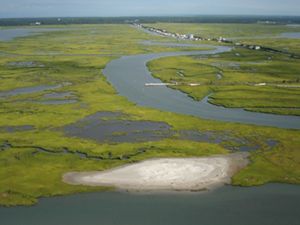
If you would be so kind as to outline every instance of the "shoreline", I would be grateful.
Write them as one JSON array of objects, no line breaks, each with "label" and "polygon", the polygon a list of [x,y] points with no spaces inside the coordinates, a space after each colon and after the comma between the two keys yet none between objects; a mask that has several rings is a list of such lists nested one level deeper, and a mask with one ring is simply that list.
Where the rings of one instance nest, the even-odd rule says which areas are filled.
[{"label": "shoreline", "polygon": [[103,171],[77,172],[71,172],[64,174],[62,178],[63,182],[73,185],[80,185],[106,187],[113,187],[117,190],[133,193],[147,193],[151,192],[164,193],[179,192],[188,193],[211,190],[224,185],[231,183],[231,177],[249,163],[248,157],[249,153],[234,153],[226,155],[218,155],[206,157],[180,158],[165,158],[151,159],[135,163],[129,164]]}]

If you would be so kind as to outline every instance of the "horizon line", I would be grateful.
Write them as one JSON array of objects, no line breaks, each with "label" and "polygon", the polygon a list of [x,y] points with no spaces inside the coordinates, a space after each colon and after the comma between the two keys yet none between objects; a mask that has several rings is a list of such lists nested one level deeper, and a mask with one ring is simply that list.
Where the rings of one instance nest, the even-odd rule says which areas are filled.
[{"label": "horizon line", "polygon": [[19,17],[1,17],[0,15],[0,19],[33,19],[62,18],[145,18],[170,17],[178,17],[176,18],[185,17],[185,18],[192,17],[209,17],[214,16],[235,17],[299,17],[300,19],[300,15],[296,15],[278,14],[227,14],[206,14],[198,15],[200,14],[186,15],[180,15],[176,14],[178,15],[145,15],[147,16],[138,15],[114,16],[49,16],[45,17],[39,16],[35,16],[29,17],[31,16]]}]

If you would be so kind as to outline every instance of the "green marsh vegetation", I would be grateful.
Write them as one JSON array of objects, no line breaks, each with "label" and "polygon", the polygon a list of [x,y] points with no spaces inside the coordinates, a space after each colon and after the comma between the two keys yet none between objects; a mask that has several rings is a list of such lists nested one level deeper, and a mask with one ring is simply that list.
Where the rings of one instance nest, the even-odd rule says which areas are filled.
[{"label": "green marsh vegetation", "polygon": [[[217,55],[202,57],[195,56],[175,57],[171,57],[152,61],[148,65],[154,76],[161,79],[166,82],[178,82],[179,86],[171,86],[185,92],[197,100],[200,100],[210,93],[211,95],[209,101],[213,104],[236,108],[243,108],[252,111],[291,115],[300,115],[300,68],[299,66],[300,60],[283,55],[237,48],[230,52]],[[196,83],[201,85],[190,87],[189,83]],[[257,86],[265,83],[265,86]]]},{"label": "green marsh vegetation", "polygon": [[148,25],[157,28],[165,29],[172,32],[189,34],[190,33],[206,38],[217,38],[221,37],[229,39],[233,39],[235,42],[239,42],[248,44],[259,45],[270,47],[275,49],[287,51],[299,54],[300,52],[300,39],[292,39],[280,38],[281,33],[294,32],[300,32],[300,27],[285,26],[287,25],[259,24],[220,24],[190,23],[192,24],[180,23],[157,23],[155,24]]},{"label": "green marsh vegetation", "polygon": [[[247,138],[254,145],[260,144],[261,148],[251,154],[251,164],[234,177],[234,185],[258,185],[270,182],[300,183],[300,156],[299,152],[300,140],[298,131],[211,121],[137,106],[116,93],[114,89],[106,80],[101,71],[109,61],[119,56],[151,52],[184,50],[159,46],[145,46],[138,43],[143,40],[153,39],[160,41],[162,37],[155,37],[145,34],[126,25],[72,25],[66,26],[66,30],[22,38],[7,42],[0,42],[0,51],[5,53],[0,56],[0,91],[7,91],[22,87],[30,87],[42,85],[52,85],[65,84],[56,89],[33,93],[0,98],[0,127],[32,125],[32,130],[8,132],[0,128],[0,204],[9,206],[14,205],[30,205],[36,203],[39,197],[59,195],[108,189],[66,185],[60,179],[65,172],[76,171],[103,170],[124,164],[155,157],[181,157],[204,156],[215,154],[226,154],[230,152],[221,145],[210,143],[183,140],[175,136],[160,141],[132,143],[103,143],[88,139],[66,136],[62,129],[66,125],[72,124],[97,112],[120,112],[126,114],[132,120],[140,120],[166,122],[175,131],[188,130],[224,132],[230,133],[235,137]],[[63,105],[44,105],[36,102],[49,93],[71,92],[76,98],[76,103]],[[213,79],[212,74],[218,69],[207,66],[203,69],[208,76],[203,80]],[[279,144],[271,150],[264,142],[269,139],[277,140]],[[16,62],[36,62],[31,66],[11,66]],[[185,57],[177,62],[194,63],[194,58]],[[81,157],[76,153],[82,153],[95,158]],[[198,94],[198,98],[206,94],[207,89]],[[189,73],[187,68],[180,68],[185,73]],[[44,148],[48,151],[38,151]],[[175,65],[177,60],[172,59]]]}]

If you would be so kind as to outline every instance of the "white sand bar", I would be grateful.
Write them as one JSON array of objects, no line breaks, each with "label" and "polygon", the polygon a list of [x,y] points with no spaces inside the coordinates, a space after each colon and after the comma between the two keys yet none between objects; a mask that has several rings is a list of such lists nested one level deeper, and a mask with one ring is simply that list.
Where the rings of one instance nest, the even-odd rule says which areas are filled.
[{"label": "white sand bar", "polygon": [[113,186],[120,189],[133,190],[148,190],[175,190],[182,191],[187,190],[191,191],[208,189],[225,184],[230,183],[232,175],[248,164],[247,153],[237,153],[233,154],[210,157],[192,158],[165,158],[148,160],[137,163],[127,165],[106,171],[98,172],[74,172],[68,173],[63,176],[63,181],[70,184],[77,185],[100,186]]}]

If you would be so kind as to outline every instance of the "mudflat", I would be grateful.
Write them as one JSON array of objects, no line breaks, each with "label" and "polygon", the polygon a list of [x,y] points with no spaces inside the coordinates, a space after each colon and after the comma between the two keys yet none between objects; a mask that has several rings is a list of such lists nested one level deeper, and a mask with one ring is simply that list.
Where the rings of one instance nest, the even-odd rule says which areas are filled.
[{"label": "mudflat", "polygon": [[211,189],[215,187],[230,183],[232,175],[248,164],[247,153],[233,153],[235,154],[221,155],[209,157],[193,158],[167,158],[153,159],[131,164],[105,171],[79,172],[71,172],[63,175],[63,181],[69,184],[77,185],[100,186],[111,186],[120,189],[132,191],[156,191],[160,190],[173,191],[194,191],[207,189]]}]

